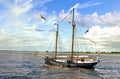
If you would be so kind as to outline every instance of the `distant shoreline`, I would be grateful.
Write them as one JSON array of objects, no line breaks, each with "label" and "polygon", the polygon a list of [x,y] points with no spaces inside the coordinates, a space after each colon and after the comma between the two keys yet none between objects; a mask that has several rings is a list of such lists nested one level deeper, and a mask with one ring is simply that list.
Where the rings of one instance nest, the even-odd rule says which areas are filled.
[{"label": "distant shoreline", "polygon": [[[37,53],[50,54],[54,54],[54,52],[50,51],[52,52],[39,51],[24,51],[10,50],[0,50],[0,53]],[[101,55],[120,55],[120,52],[100,52]],[[93,54],[97,55],[97,53],[93,52],[75,52],[75,54],[83,54],[87,55],[88,54],[92,55]],[[58,54],[71,54],[68,52],[58,52]]]}]

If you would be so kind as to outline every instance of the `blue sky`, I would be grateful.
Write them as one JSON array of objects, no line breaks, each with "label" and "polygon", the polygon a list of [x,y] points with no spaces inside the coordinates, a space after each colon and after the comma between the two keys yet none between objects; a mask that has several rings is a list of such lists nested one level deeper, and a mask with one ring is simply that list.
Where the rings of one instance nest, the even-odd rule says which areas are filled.
[{"label": "blue sky", "polygon": [[[53,24],[58,23],[59,23],[61,37],[60,38],[62,39],[60,43],[64,49],[65,50],[70,50],[71,46],[71,27],[70,23],[72,14],[71,15],[72,8],[75,8],[75,19],[77,26],[75,27],[79,30],[77,30],[77,35],[79,35],[77,42],[79,42],[76,44],[83,44],[82,47],[80,46],[75,49],[77,51],[94,51],[98,50],[103,51],[120,51],[120,40],[119,42],[120,36],[120,9],[119,0],[68,0],[20,0],[0,0],[0,49],[3,50],[34,50],[39,51],[54,50],[53,48],[55,43],[51,42],[51,41],[55,39],[55,30],[56,26]],[[42,19],[40,15],[44,16],[47,20]],[[64,21],[60,23],[59,21],[61,21],[61,20],[66,17]],[[86,33],[84,32],[88,29],[90,30]],[[92,44],[90,40],[95,41],[93,45],[93,41]],[[95,47],[94,44],[95,44],[97,45]]]}]

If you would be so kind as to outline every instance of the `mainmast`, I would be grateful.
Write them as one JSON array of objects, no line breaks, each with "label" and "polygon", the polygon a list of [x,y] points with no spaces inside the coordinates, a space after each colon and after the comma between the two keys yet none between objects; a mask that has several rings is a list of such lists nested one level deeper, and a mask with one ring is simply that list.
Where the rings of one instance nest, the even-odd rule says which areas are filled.
[{"label": "mainmast", "polygon": [[76,24],[75,26],[74,15],[74,11],[75,9],[73,7],[73,11],[72,22],[72,41],[71,54],[71,61],[73,61],[73,57],[74,49],[74,32],[75,28]]},{"label": "mainmast", "polygon": [[55,49],[55,54],[54,59],[56,59],[57,53],[58,40],[58,34],[59,28],[57,23],[54,24],[57,26],[56,29],[56,36]]}]

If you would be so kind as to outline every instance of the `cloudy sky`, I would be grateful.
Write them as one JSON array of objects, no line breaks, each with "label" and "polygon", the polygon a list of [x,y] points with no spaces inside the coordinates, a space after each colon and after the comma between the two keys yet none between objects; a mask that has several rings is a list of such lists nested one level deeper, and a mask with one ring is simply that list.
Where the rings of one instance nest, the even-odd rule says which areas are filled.
[{"label": "cloudy sky", "polygon": [[[95,50],[106,51],[120,51],[120,17],[120,4],[119,6],[120,1],[118,0],[66,0],[0,0],[0,50],[34,50],[38,51],[55,50],[51,47],[54,47],[54,43],[52,42],[55,38],[55,31],[56,27],[55,23],[59,23],[59,26],[61,37],[59,37],[63,39],[59,40],[59,41],[62,46],[64,50],[69,50],[71,47],[71,42],[70,44],[71,38],[71,24],[70,24],[72,13],[71,14],[72,8],[75,8],[75,16],[76,28],[78,28],[77,32],[76,34],[80,36],[77,36],[77,44],[81,44],[81,46],[77,47],[76,50],[81,51],[91,51]],[[43,16],[44,18],[40,17]]]}]

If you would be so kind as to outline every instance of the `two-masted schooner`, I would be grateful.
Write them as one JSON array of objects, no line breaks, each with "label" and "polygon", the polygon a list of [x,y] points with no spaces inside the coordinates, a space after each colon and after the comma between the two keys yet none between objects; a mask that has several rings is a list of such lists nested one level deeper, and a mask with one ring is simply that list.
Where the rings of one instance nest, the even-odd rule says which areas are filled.
[{"label": "two-masted schooner", "polygon": [[56,66],[61,67],[75,67],[90,68],[91,69],[92,68],[99,62],[101,61],[99,60],[98,56],[94,56],[84,55],[80,55],[78,56],[74,55],[74,34],[76,23],[75,25],[74,16],[74,10],[76,9],[73,8],[72,23],[72,43],[71,52],[70,56],[66,55],[57,55],[57,46],[59,29],[58,24],[57,27],[56,32],[56,36],[55,51],[54,56],[50,57],[52,56],[45,56],[45,64],[48,65]]}]

